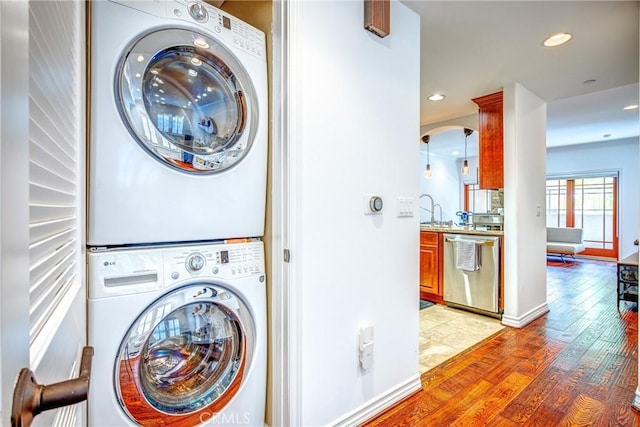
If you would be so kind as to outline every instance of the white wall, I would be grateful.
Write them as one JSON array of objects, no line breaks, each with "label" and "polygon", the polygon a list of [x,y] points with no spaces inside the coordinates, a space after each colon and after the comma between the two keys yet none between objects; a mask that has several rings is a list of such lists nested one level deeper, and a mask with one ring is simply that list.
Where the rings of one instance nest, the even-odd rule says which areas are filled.
[{"label": "white wall", "polygon": [[[413,196],[416,206],[420,187],[415,172],[419,167],[419,16],[397,1],[391,1],[391,34],[382,39],[363,29],[363,3],[352,1],[310,1],[296,3],[290,16],[292,72],[289,105],[293,126],[290,143],[291,264],[290,286],[299,293],[300,310],[291,314],[299,330],[294,333],[300,344],[292,362],[299,364],[299,390],[296,425],[357,424],[360,416],[371,406],[385,407],[403,394],[420,388],[418,362],[419,238],[418,216],[399,219],[396,214],[396,198]],[[362,325],[374,325],[374,354],[372,367],[365,371],[360,368],[358,357],[358,333]],[[363,197],[367,192],[382,195],[385,205],[382,215],[364,215]]]},{"label": "white wall", "polygon": [[[468,157],[469,174],[464,176],[461,172],[462,166],[462,160],[446,156],[435,155],[430,153],[429,158],[432,174],[429,178],[424,175],[427,161],[426,152],[423,148],[420,154],[420,165],[418,177],[420,181],[420,192],[428,194],[434,198],[434,203],[442,205],[442,220],[458,223],[460,218],[456,216],[456,212],[464,209],[464,182],[470,182],[477,183],[477,177],[478,157]],[[420,208],[420,222],[429,222],[432,214]],[[430,202],[428,198],[423,198],[420,205],[430,210]],[[440,220],[440,210],[436,208],[435,221]]]},{"label": "white wall", "polygon": [[[637,376],[638,380],[638,386],[637,386],[633,400],[632,407],[637,410],[640,410],[640,357],[638,360],[638,372]],[[635,195],[634,195],[637,199],[640,193],[636,187]],[[640,218],[636,210],[636,224]],[[640,326],[640,318],[638,318],[638,326]],[[640,341],[638,344],[638,348],[640,351]],[[636,173],[636,179],[640,176]],[[636,154],[636,159],[640,160]],[[637,146],[637,141],[636,144]]]},{"label": "white wall", "polygon": [[548,311],[546,300],[546,226],[545,203],[546,172],[545,168],[546,154],[546,104],[518,83],[504,88],[504,161],[505,167],[504,200],[505,204],[504,251],[505,294],[503,323],[510,326],[521,327]]},{"label": "white wall", "polygon": [[[464,184],[478,184],[478,158],[475,154],[478,150],[478,113],[421,127],[421,135],[427,134],[431,136],[429,147],[429,161],[432,173],[431,177],[425,177],[424,173],[427,162],[427,144],[420,143],[421,159],[418,175],[420,182],[421,194],[425,193],[430,195],[435,199],[434,203],[442,205],[442,220],[458,223],[460,218],[455,213],[464,209]],[[462,146],[454,141],[463,138],[463,128],[469,128],[475,131],[469,141],[469,152],[467,157],[469,170],[467,175],[462,175],[462,170],[464,154]],[[421,210],[421,222],[429,222],[431,217],[429,212]],[[426,198],[421,201],[422,206],[430,208],[430,200]],[[435,221],[440,220],[440,211],[436,208]],[[452,152],[459,147],[460,153],[456,156]]]},{"label": "white wall", "polygon": [[639,208],[638,194],[639,190],[638,178],[639,174],[639,158],[638,138],[630,138],[595,144],[582,144],[551,148],[547,149],[547,175],[577,175],[605,171],[609,172],[614,171],[619,173],[618,191],[619,247],[618,257],[623,258],[639,249],[632,244],[639,234],[638,226]]}]

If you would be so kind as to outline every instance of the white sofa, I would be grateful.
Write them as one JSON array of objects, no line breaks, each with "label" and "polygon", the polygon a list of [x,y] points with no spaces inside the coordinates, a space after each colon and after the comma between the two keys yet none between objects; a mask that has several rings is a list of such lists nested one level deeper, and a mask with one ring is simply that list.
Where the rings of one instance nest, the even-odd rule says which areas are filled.
[{"label": "white sofa", "polygon": [[583,252],[586,248],[583,241],[583,231],[581,228],[561,227],[547,227],[547,254],[556,255],[560,256],[564,263],[564,256],[569,255],[573,257],[577,254]]}]

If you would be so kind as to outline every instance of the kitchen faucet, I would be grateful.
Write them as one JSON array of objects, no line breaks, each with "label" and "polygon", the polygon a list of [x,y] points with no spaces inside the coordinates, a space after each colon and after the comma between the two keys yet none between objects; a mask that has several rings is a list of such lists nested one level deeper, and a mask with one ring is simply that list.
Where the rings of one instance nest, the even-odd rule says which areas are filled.
[{"label": "kitchen faucet", "polygon": [[434,210],[436,206],[437,207],[439,208],[439,214],[440,212],[439,219],[439,224],[442,224],[442,209],[441,205],[436,203],[435,205],[434,203]]},{"label": "kitchen faucet", "polygon": [[430,200],[431,204],[431,208],[430,210],[420,206],[420,208],[426,211],[431,213],[430,223],[432,224],[435,222],[435,218],[434,214],[435,206],[433,197],[428,194],[424,193],[419,196],[419,200],[420,200],[424,197],[428,197]]}]

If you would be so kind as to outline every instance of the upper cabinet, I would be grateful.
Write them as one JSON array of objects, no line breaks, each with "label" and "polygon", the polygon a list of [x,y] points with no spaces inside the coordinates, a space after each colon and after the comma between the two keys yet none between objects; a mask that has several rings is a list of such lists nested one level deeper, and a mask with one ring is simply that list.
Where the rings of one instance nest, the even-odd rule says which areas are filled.
[{"label": "upper cabinet", "polygon": [[504,167],[503,144],[503,91],[471,99],[479,108],[479,153],[478,157],[479,165],[479,187],[482,189],[498,189],[504,187]]}]

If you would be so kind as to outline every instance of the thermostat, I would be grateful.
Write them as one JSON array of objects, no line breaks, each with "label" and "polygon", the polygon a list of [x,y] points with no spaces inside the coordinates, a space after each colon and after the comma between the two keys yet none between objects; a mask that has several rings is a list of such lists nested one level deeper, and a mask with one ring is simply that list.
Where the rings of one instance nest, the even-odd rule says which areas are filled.
[{"label": "thermostat", "polygon": [[372,194],[368,194],[364,196],[364,215],[371,214],[380,214],[383,208],[383,200],[381,196]]},{"label": "thermostat", "polygon": [[381,211],[383,207],[383,202],[381,197],[377,196],[374,196],[370,198],[369,202],[369,206],[371,211],[376,213]]}]

